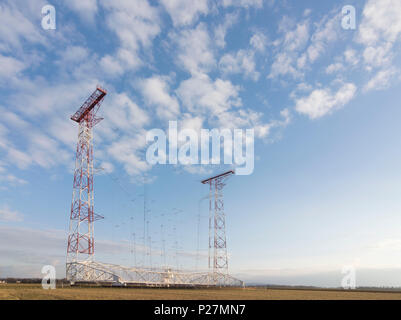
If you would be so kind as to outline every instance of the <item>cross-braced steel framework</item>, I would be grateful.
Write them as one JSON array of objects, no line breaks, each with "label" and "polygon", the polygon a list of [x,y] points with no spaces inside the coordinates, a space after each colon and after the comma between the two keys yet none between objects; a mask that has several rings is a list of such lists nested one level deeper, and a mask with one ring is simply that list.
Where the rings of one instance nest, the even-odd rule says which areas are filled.
[{"label": "cross-braced steel framework", "polygon": [[70,215],[70,222],[67,249],[67,263],[66,268],[67,280],[77,273],[74,263],[78,261],[93,261],[95,249],[94,242],[94,221],[103,218],[94,213],[93,166],[93,127],[103,119],[95,116],[107,92],[103,89],[98,87],[76,113],[70,118],[79,124],[78,139],[76,154],[76,160],[74,174],[72,200]]},{"label": "cross-braced steel framework", "polygon": [[[225,217],[223,193],[223,189],[225,185],[225,181],[235,172],[231,170],[224,173],[202,181],[203,184],[209,184],[209,256],[208,260],[209,270],[214,272],[212,274],[228,274],[228,268],[227,245],[225,227]],[[212,253],[213,255],[213,262],[212,259]]]},{"label": "cross-braced steel framework", "polygon": [[75,270],[71,277],[70,282],[85,282],[106,283],[124,285],[139,285],[163,287],[178,286],[244,286],[243,282],[226,274],[202,272],[188,272],[170,269],[158,270],[153,270],[142,268],[131,268],[118,265],[102,263],[91,261],[83,261],[71,263],[71,270]]}]

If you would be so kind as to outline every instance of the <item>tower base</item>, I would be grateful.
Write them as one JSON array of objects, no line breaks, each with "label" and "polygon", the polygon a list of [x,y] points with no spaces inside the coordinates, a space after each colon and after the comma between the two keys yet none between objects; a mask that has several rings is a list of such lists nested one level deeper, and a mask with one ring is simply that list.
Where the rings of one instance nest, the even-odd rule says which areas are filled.
[{"label": "tower base", "polygon": [[92,261],[78,261],[67,263],[67,279],[71,284],[82,283],[93,283],[117,285],[137,285],[159,287],[191,287],[204,286],[208,287],[212,286],[219,287],[244,287],[244,282],[226,274],[205,272],[185,272],[177,270],[168,269],[164,270],[152,270],[141,268],[131,268],[118,265],[101,263]]}]

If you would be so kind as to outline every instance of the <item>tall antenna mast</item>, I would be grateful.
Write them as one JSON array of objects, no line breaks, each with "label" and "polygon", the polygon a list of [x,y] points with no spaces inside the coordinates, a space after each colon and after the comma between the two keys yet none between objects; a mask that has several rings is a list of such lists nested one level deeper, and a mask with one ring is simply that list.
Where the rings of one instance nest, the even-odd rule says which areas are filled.
[{"label": "tall antenna mast", "polygon": [[[228,267],[227,246],[225,228],[225,215],[224,208],[223,189],[225,185],[225,181],[235,172],[231,170],[224,173],[202,181],[202,184],[209,184],[209,261],[209,270],[213,269],[213,274],[219,273],[224,274],[228,274]],[[214,263],[211,266],[212,258]],[[213,251],[213,258],[212,256],[212,249]]]},{"label": "tall antenna mast", "polygon": [[95,117],[107,92],[98,86],[96,89],[75,114],[70,118],[79,124],[78,140],[76,154],[76,158],[73,185],[72,201],[70,215],[70,223],[67,250],[66,275],[68,280],[73,280],[79,276],[81,271],[73,262],[84,261],[93,261],[95,249],[94,240],[94,221],[104,218],[94,213],[94,200],[93,177],[94,173],[93,162],[93,127],[104,119]]}]

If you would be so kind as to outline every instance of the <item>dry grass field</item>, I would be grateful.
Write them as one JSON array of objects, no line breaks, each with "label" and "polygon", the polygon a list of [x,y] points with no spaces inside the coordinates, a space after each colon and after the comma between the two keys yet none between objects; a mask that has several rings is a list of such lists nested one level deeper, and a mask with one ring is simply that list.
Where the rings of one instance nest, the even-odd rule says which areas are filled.
[{"label": "dry grass field", "polygon": [[379,292],[357,291],[324,290],[278,289],[250,288],[196,289],[168,289],[146,288],[116,288],[94,287],[68,287],[58,288],[54,290],[43,290],[40,285],[32,284],[0,284],[0,300],[116,300],[196,300],[200,299],[211,300],[306,300],[349,300],[360,299],[364,300],[401,299],[401,292]]}]

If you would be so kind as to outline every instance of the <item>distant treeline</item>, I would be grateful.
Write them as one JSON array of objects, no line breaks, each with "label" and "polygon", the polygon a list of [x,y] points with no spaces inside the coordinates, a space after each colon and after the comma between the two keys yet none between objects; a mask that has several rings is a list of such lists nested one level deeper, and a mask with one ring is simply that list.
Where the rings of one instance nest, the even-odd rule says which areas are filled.
[{"label": "distant treeline", "polygon": [[[34,284],[40,284],[42,281],[42,279],[38,278],[0,278],[0,283],[2,282],[11,283],[15,283]],[[56,283],[58,284],[62,284],[63,283],[65,284],[70,283],[65,279],[56,279]]]},{"label": "distant treeline", "polygon": [[331,291],[336,290],[362,291],[370,291],[374,292],[391,291],[399,292],[401,291],[401,287],[395,287],[397,286],[391,287],[357,287],[358,288],[352,290],[346,289],[344,289],[340,287],[334,288],[336,287],[328,287],[306,286],[302,286],[280,285],[266,285],[254,284],[247,285],[247,287],[263,288],[270,289],[296,290],[327,290]]}]

